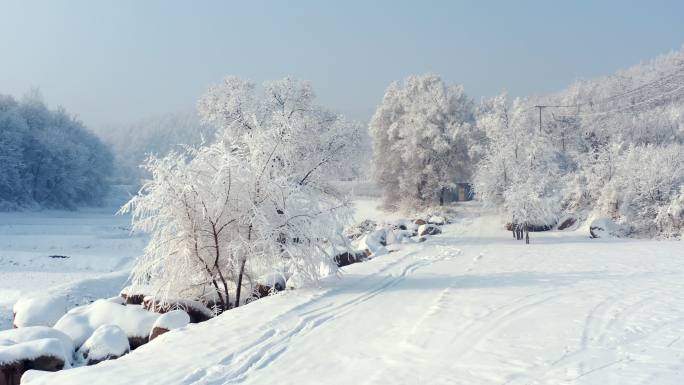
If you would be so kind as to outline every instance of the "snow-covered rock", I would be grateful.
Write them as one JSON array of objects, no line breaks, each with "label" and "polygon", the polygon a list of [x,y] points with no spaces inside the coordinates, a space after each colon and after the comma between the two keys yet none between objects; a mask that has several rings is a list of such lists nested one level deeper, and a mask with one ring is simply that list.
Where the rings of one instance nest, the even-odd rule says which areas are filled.
[{"label": "snow-covered rock", "polygon": [[379,255],[385,252],[387,229],[380,229],[364,235],[358,242],[357,245],[357,250],[365,250],[369,251],[373,255]]},{"label": "snow-covered rock", "polygon": [[342,267],[367,260],[369,255],[364,251],[348,251],[343,253],[339,254],[334,257],[334,260],[338,267]]},{"label": "snow-covered rock", "polygon": [[142,304],[144,299],[148,292],[148,291],[143,288],[135,286],[128,286],[120,291],[120,296],[125,304],[140,305]]},{"label": "snow-covered rock", "polygon": [[51,371],[61,370],[67,365],[68,357],[64,355],[63,347],[60,340],[53,338],[45,338],[43,339],[33,340],[8,346],[0,346],[0,380],[4,380],[9,384],[17,384],[20,382],[8,380],[8,377],[20,378],[21,374],[27,370],[32,369]]},{"label": "snow-covered rock", "polygon": [[38,340],[51,339],[59,341],[61,348],[61,354],[57,357],[65,357],[65,362],[68,366],[71,362],[71,357],[74,351],[74,345],[72,339],[64,333],[58,330],[44,326],[31,326],[15,329],[0,331],[0,347],[6,347]]},{"label": "snow-covered rock", "polygon": [[441,225],[439,226],[446,224],[447,222],[446,218],[442,216],[432,215],[434,216],[430,216],[427,221],[428,224]]},{"label": "snow-covered rock", "polygon": [[171,330],[178,329],[187,326],[190,322],[190,318],[188,314],[184,311],[180,310],[174,310],[161,315],[156,321],[150,334],[149,339],[151,341],[160,335],[165,333]]},{"label": "snow-covered rock", "polygon": [[39,296],[23,297],[18,300],[13,307],[14,318],[13,323],[16,328],[31,326],[53,326],[67,311],[67,302],[65,296],[57,295],[41,295]]},{"label": "snow-covered rock", "polygon": [[110,324],[120,327],[126,334],[130,341],[136,340],[137,343],[131,342],[131,349],[135,348],[137,344],[143,341],[147,341],[150,332],[159,315],[145,310],[140,305],[132,305],[124,306],[104,300],[98,300],[91,304],[72,309],[55,324],[54,328],[63,332],[72,338],[75,346],[80,347],[97,328],[103,325]]},{"label": "snow-covered rock", "polygon": [[119,358],[130,351],[130,347],[128,338],[125,332],[119,326],[107,324],[98,327],[79,349],[77,354],[81,361],[91,365],[98,363],[105,360]]},{"label": "snow-covered rock", "polygon": [[287,280],[285,274],[276,271],[272,273],[263,275],[257,279],[257,283],[273,288],[278,291],[281,291],[285,289]]},{"label": "snow-covered rock", "polygon": [[434,225],[428,224],[424,224],[419,226],[418,231],[418,235],[422,237],[422,236],[429,235],[436,235],[441,233],[441,229],[438,227]]},{"label": "snow-covered rock", "polygon": [[192,300],[178,299],[170,299],[162,301],[152,296],[146,296],[143,302],[143,308],[156,313],[163,314],[173,310],[179,309],[185,311],[189,316],[192,323],[198,323],[203,322],[212,318],[215,316],[214,312],[201,302]]}]

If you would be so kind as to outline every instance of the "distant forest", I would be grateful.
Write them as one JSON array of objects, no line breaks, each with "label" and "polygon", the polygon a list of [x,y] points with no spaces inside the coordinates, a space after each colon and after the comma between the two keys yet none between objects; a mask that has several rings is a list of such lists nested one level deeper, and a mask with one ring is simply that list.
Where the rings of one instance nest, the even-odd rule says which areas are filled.
[{"label": "distant forest", "polygon": [[12,210],[30,207],[72,209],[84,205],[96,205],[101,204],[109,188],[109,179],[113,168],[113,157],[107,146],[94,134],[86,129],[84,125],[62,109],[49,110],[38,94],[34,93],[19,101],[10,96],[0,95],[0,210]]}]

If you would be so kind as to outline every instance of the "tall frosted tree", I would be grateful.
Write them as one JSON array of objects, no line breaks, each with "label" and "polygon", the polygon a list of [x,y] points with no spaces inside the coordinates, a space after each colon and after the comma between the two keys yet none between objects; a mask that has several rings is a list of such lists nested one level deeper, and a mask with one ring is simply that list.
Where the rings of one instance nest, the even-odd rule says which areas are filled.
[{"label": "tall frosted tree", "polygon": [[405,203],[410,205],[442,203],[444,193],[458,182],[468,181],[472,172],[473,163],[471,147],[477,143],[477,133],[474,126],[473,103],[466,95],[462,86],[445,84],[437,75],[409,76],[403,83],[392,83],[387,90],[370,123],[370,133],[373,140],[374,155],[373,162],[375,180],[383,190],[385,202],[389,206]]},{"label": "tall frosted tree", "polygon": [[134,282],[150,286],[154,293],[166,298],[175,297],[217,300],[220,310],[241,305],[246,297],[244,293],[258,276],[276,271],[299,276],[304,281],[317,279],[325,270],[335,272],[334,255],[349,248],[348,240],[342,235],[343,224],[348,220],[349,204],[344,195],[328,183],[346,172],[358,146],[360,126],[314,104],[314,95],[310,83],[289,78],[264,84],[264,94],[256,94],[254,84],[235,77],[229,77],[210,88],[197,105],[204,121],[219,128],[216,141],[159,159],[152,157],[148,163],[148,169],[153,177],[124,209],[132,211],[134,227],[152,233],[151,241],[133,271]]}]

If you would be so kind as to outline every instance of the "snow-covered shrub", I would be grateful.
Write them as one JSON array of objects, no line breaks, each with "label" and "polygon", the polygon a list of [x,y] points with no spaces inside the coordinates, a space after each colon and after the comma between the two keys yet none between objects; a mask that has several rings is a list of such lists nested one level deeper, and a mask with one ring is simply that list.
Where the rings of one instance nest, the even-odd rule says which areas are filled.
[{"label": "snow-covered shrub", "polygon": [[591,238],[608,238],[623,237],[629,234],[630,230],[630,226],[621,225],[617,224],[610,218],[602,217],[598,217],[600,218],[591,219],[589,223],[589,231]]},{"label": "snow-covered shrub", "polygon": [[99,326],[83,344],[77,352],[77,356],[80,361],[88,365],[92,365],[106,360],[119,358],[130,351],[129,341],[125,332],[118,326],[106,324]]},{"label": "snow-covered shrub", "polygon": [[670,233],[677,228],[670,227],[676,222],[663,222],[663,215],[677,199],[684,184],[684,145],[674,144],[668,146],[631,146],[619,155],[611,177],[600,191],[598,206],[601,214],[609,215],[616,219],[619,223],[627,225],[637,234],[652,236],[665,232]]},{"label": "snow-covered shrub", "polygon": [[40,326],[53,326],[67,311],[67,302],[65,296],[53,295],[43,295],[41,296],[33,296],[20,298],[13,307],[14,318],[13,323],[15,327]]},{"label": "snow-covered shrub", "polygon": [[684,237],[684,186],[682,186],[678,195],[673,198],[669,206],[660,210],[657,220],[662,231],[665,236],[680,237]]}]

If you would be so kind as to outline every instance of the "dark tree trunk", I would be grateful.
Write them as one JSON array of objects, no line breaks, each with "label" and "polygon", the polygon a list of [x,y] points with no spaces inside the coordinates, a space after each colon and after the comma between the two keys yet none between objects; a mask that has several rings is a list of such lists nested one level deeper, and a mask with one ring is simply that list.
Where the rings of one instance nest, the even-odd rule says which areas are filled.
[{"label": "dark tree trunk", "polygon": [[238,307],[240,304],[241,291],[244,272],[246,262],[245,258],[241,263],[238,278],[236,293],[236,300],[235,307]]},{"label": "dark tree trunk", "polygon": [[525,238],[526,244],[527,244],[531,243],[529,241],[529,228],[527,224],[525,226]]}]

